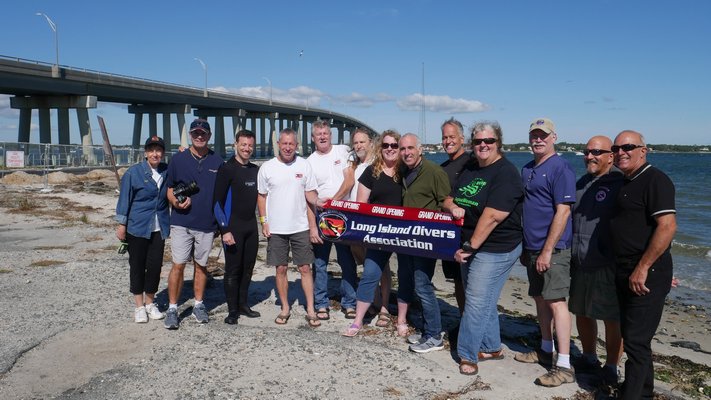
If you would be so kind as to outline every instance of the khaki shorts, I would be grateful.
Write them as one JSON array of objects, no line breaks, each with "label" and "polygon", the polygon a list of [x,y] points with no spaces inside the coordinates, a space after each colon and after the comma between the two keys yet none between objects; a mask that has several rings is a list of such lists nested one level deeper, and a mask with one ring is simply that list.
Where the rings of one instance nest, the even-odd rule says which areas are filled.
[{"label": "khaki shorts", "polygon": [[574,265],[571,269],[571,277],[570,296],[568,304],[570,310],[573,314],[586,317],[597,320],[610,321],[619,321],[619,305],[617,299],[615,280],[615,272],[614,265],[612,264],[606,267],[588,268],[584,268]]},{"label": "khaki shorts", "polygon": [[570,286],[570,269],[571,249],[566,249],[562,250],[556,249],[551,258],[551,265],[549,269],[540,275],[536,269],[536,261],[540,251],[524,250],[524,259],[527,260],[527,272],[529,283],[529,296],[542,296],[544,300],[554,300],[568,297]]},{"label": "khaki shorts", "polygon": [[310,241],[309,230],[292,234],[272,234],[267,241],[267,265],[276,266],[287,265],[289,261],[289,250],[291,249],[293,263],[298,266],[311,264],[314,260],[313,248]]},{"label": "khaki shorts", "polygon": [[213,246],[214,232],[204,232],[195,230],[180,226],[170,225],[172,262],[176,264],[184,264],[188,262],[193,261],[201,266],[206,266],[208,262],[209,254]]}]

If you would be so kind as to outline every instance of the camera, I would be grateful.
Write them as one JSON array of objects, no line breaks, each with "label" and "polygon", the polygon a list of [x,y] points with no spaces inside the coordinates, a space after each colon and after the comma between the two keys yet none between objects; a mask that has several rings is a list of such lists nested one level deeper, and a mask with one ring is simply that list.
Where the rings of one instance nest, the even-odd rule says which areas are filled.
[{"label": "camera", "polygon": [[189,197],[199,192],[200,189],[195,181],[186,184],[182,182],[178,183],[173,189],[173,195],[175,196],[179,203],[183,203]]},{"label": "camera", "polygon": [[117,251],[118,254],[124,254],[127,252],[128,248],[128,242],[124,241],[121,241]]}]

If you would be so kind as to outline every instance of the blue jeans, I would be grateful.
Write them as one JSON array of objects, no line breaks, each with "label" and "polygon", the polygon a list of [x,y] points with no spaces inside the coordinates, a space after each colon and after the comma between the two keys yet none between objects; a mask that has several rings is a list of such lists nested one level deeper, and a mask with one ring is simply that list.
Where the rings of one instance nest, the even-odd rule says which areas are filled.
[{"label": "blue jeans", "polygon": [[432,280],[435,268],[436,260],[428,258],[407,255],[403,255],[399,264],[398,271],[404,265],[412,272],[414,280],[414,292],[420,300],[422,307],[424,326],[424,330],[423,335],[427,337],[438,336],[442,331],[440,310],[438,302],[434,292],[434,287]]},{"label": "blue jeans", "polygon": [[[331,250],[332,242],[324,241],[324,244],[315,244],[313,245],[315,259],[313,265],[315,309],[329,309],[328,284],[328,280],[327,269]],[[356,292],[355,292],[357,277],[356,264],[349,247],[342,244],[335,244],[337,259],[342,271],[342,276],[340,288],[341,294],[341,308],[355,309],[356,303]]]},{"label": "blue jeans", "polygon": [[[366,249],[363,273],[359,282],[356,297],[357,301],[368,303],[373,303],[376,290],[382,276],[382,273],[388,262],[393,252],[373,249]],[[400,293],[403,288],[403,281],[401,278],[400,268],[398,266],[398,279],[400,283],[398,294],[398,299]],[[407,278],[405,278],[404,292],[412,292],[412,285],[407,285]],[[398,264],[401,265],[400,261],[401,255],[397,254]],[[384,305],[387,305],[388,299],[383,299]]]},{"label": "blue jeans", "polygon": [[497,303],[502,289],[514,264],[521,254],[522,248],[520,244],[509,253],[497,253],[479,252],[470,258],[469,262],[462,265],[462,276],[465,289],[465,307],[460,323],[457,352],[461,359],[474,363],[478,362],[478,351],[493,352],[501,350],[501,341]]}]

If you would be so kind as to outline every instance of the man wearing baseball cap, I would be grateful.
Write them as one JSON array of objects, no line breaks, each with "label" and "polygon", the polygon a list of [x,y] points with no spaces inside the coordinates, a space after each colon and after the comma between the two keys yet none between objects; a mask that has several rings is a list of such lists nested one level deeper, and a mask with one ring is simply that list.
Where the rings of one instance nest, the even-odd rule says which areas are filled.
[{"label": "man wearing baseball cap", "polygon": [[[203,119],[195,119],[190,126],[190,134],[192,145],[186,150],[173,155],[168,168],[166,183],[168,187],[167,198],[172,207],[171,216],[171,247],[173,264],[168,279],[169,308],[167,312],[164,325],[168,329],[177,329],[179,325],[177,304],[182,289],[185,265],[192,260],[194,265],[194,293],[195,299],[192,313],[198,323],[208,323],[208,315],[203,300],[207,277],[206,266],[217,226],[212,211],[212,198],[218,169],[224,161],[207,146],[211,133],[209,122]],[[176,197],[174,191],[186,186],[190,186],[194,183],[199,191],[192,190],[189,196]]]},{"label": "man wearing baseball cap", "polygon": [[[575,374],[570,362],[570,347],[571,317],[565,300],[569,294],[572,235],[571,206],[576,200],[575,173],[567,162],[557,155],[554,145],[557,139],[554,123],[549,118],[535,118],[529,126],[529,143],[535,159],[523,166],[521,175],[524,188],[523,221],[523,252],[521,262],[527,269],[529,284],[528,294],[534,298],[542,337],[541,347],[530,352],[515,354],[515,360],[526,363],[539,363],[551,370],[535,380],[537,384],[549,387],[575,382]],[[558,361],[553,366],[553,325],[558,345]]]}]

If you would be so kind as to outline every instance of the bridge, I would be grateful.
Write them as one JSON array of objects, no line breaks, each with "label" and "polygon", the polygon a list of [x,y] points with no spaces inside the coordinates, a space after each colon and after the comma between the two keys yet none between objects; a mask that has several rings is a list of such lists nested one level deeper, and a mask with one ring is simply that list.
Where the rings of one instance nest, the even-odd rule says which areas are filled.
[{"label": "bridge", "polygon": [[[132,147],[139,148],[142,144],[143,115],[148,115],[148,131],[144,137],[157,134],[163,138],[169,149],[172,144],[171,117],[176,116],[181,146],[188,146],[185,113],[210,120],[213,132],[215,150],[225,157],[225,143],[232,143],[235,132],[240,129],[249,129],[256,133],[257,139],[256,152],[263,156],[273,155],[274,132],[289,127],[300,133],[302,146],[301,154],[308,154],[312,151],[308,124],[318,119],[330,121],[332,128],[336,129],[338,143],[345,143],[345,131],[351,134],[358,126],[376,132],[363,122],[346,115],[327,110],[221,92],[126,76],[4,56],[0,56],[0,93],[11,95],[11,108],[19,109],[18,142],[30,142],[31,110],[38,109],[40,143],[52,143],[51,132],[50,109],[57,109],[58,144],[70,144],[69,109],[76,109],[82,145],[93,145],[88,109],[97,107],[97,101],[127,104],[129,113],[134,115]],[[162,116],[162,135],[158,134],[158,115]],[[231,119],[232,127],[228,134],[225,123],[226,119]]]}]

